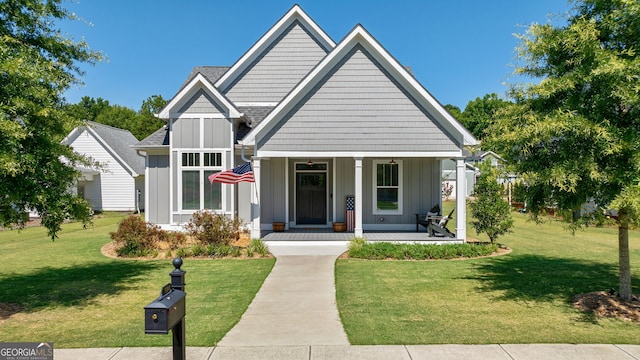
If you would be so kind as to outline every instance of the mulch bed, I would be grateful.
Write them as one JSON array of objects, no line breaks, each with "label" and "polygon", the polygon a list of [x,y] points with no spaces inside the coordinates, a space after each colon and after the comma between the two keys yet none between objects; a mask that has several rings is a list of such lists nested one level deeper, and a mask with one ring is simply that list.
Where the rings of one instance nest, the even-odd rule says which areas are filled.
[{"label": "mulch bed", "polygon": [[615,294],[610,294],[609,292],[602,291],[575,295],[571,300],[574,307],[586,312],[594,314],[597,317],[613,317],[633,322],[640,323],[640,306],[639,295],[634,295],[631,300],[625,300],[620,298]]},{"label": "mulch bed", "polygon": [[0,303],[0,320],[6,319],[17,313],[18,313],[24,309],[19,304],[11,303]]}]

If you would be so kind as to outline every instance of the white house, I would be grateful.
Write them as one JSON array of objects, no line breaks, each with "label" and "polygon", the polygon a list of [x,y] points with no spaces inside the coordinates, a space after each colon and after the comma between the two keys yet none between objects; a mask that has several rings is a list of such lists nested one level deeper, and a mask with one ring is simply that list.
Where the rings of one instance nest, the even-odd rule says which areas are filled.
[{"label": "white house", "polygon": [[[491,167],[501,167],[502,159],[499,155],[492,151],[487,151],[478,149],[472,152],[466,149],[462,152],[465,154],[466,171],[465,169],[466,185],[466,196],[472,196],[477,177],[480,176],[480,165],[484,163],[489,163]],[[457,176],[456,163],[452,160],[443,161],[442,168],[443,189],[447,187],[454,189],[450,197],[455,200],[457,192],[456,190]],[[502,179],[499,181],[503,182],[508,181],[508,179]]]},{"label": "white house", "polygon": [[143,210],[145,189],[144,182],[145,159],[136,152],[131,146],[139,142],[129,131],[93,122],[87,122],[86,126],[80,126],[71,131],[62,142],[70,146],[77,152],[91,158],[103,165],[99,169],[77,168],[82,174],[82,178],[77,181],[75,191],[88,201],[94,211],[138,211]]},{"label": "white house", "polygon": [[[331,227],[332,222],[345,222],[348,206],[354,213],[353,236],[364,236],[371,230],[416,231],[416,213],[425,213],[436,204],[440,204],[442,160],[454,159],[459,175],[465,172],[463,146],[478,144],[476,139],[361,25],[356,25],[339,43],[335,42],[296,4],[230,67],[196,67],[174,97],[158,115],[168,125],[134,146],[146,156],[146,220],[167,227],[176,227],[188,222],[195,210],[208,209],[239,216],[248,223],[255,238],[272,229],[272,222],[285,222],[287,230]],[[210,175],[239,165],[250,160],[256,182],[231,185],[208,182]],[[466,239],[465,193],[461,192],[456,205],[456,239],[462,242]],[[465,189],[464,176],[459,176],[458,188]]]}]

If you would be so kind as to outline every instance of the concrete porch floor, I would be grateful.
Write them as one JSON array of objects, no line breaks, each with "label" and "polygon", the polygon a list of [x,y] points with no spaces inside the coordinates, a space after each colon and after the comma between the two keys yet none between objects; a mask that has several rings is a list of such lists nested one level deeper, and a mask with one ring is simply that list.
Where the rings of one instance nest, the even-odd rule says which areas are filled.
[{"label": "concrete porch floor", "polygon": [[[266,231],[262,233],[262,240],[267,242],[288,241],[327,241],[346,242],[351,241],[354,237],[354,232],[334,232],[330,229],[292,229],[282,232],[278,232]],[[363,237],[368,241],[415,242],[444,243],[458,242],[455,238],[434,237],[430,237],[426,231],[414,232],[406,232],[400,231],[396,232],[388,231],[364,231]]]}]

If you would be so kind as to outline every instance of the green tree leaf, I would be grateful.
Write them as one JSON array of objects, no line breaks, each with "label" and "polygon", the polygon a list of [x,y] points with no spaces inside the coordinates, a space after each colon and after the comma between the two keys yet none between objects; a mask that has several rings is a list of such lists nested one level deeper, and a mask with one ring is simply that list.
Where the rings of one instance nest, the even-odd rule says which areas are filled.
[{"label": "green tree leaf", "polygon": [[0,225],[5,226],[22,226],[28,218],[26,211],[33,210],[38,212],[51,237],[55,238],[61,224],[66,218],[75,217],[85,221],[89,218],[90,211],[86,202],[67,191],[79,174],[74,169],[75,164],[85,164],[89,161],[73,152],[71,148],[60,144],[61,139],[78,123],[70,119],[62,109],[63,100],[62,95],[70,86],[80,84],[82,73],[78,65],[82,63],[93,64],[101,59],[101,54],[90,50],[85,42],[76,42],[63,36],[54,25],[57,20],[74,20],[75,16],[71,14],[60,5],[61,0],[14,0],[0,2],[0,97]]},{"label": "green tree leaf", "polygon": [[519,37],[517,74],[528,76],[540,81],[530,84],[513,86],[510,92],[516,103],[499,111],[497,120],[491,127],[484,142],[511,164],[514,172],[521,174],[527,183],[526,194],[528,208],[535,215],[546,206],[554,206],[577,213],[582,205],[590,200],[603,207],[616,206],[619,214],[620,295],[628,300],[631,296],[631,280],[628,262],[628,225],[638,223],[639,212],[635,211],[639,197],[627,195],[637,183],[640,172],[640,61],[637,54],[640,49],[640,2],[624,0],[574,0],[574,9],[564,25],[534,24]]}]

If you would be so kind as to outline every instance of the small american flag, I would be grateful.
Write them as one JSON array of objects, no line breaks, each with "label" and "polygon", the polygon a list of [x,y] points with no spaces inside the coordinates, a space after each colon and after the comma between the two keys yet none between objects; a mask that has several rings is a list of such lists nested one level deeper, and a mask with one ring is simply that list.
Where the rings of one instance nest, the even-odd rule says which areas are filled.
[{"label": "small american flag", "polygon": [[221,172],[215,173],[209,176],[209,180],[211,183],[218,182],[226,184],[235,184],[239,182],[255,182],[253,173],[250,162],[247,162],[232,169],[226,170]]},{"label": "small american flag", "polygon": [[355,200],[353,196],[347,196],[346,199],[346,230],[350,232],[354,231],[355,225]]}]

